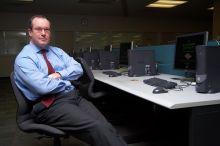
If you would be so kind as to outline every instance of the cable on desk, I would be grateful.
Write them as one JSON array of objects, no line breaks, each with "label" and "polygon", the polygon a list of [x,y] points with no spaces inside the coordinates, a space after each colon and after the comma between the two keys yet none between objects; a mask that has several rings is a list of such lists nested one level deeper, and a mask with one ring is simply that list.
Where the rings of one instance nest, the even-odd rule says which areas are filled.
[{"label": "cable on desk", "polygon": [[128,72],[121,72],[121,75],[128,76]]},{"label": "cable on desk", "polygon": [[191,86],[195,86],[194,82],[192,82],[181,80],[180,82],[183,84],[179,84],[172,90],[177,91],[183,91],[184,88]]}]

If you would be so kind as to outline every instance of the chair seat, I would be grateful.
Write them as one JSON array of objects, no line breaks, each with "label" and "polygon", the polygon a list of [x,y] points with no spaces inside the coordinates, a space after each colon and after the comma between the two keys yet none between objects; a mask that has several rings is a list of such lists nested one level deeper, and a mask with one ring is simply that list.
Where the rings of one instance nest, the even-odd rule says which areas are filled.
[{"label": "chair seat", "polygon": [[41,135],[44,135],[55,138],[54,139],[54,146],[61,146],[60,137],[64,137],[68,136],[65,132],[49,125],[36,123],[32,117],[31,114],[32,109],[32,105],[30,103],[22,93],[17,87],[15,83],[14,77],[14,73],[12,72],[10,76],[11,84],[13,89],[17,104],[16,122],[19,129],[24,132],[29,133],[37,133]]},{"label": "chair seat", "polygon": [[32,120],[34,119],[30,119],[25,121],[24,121],[21,123],[19,123],[19,127],[21,130],[29,133],[36,132],[50,136],[66,136],[67,134],[61,130],[58,129],[54,127],[48,125],[42,124],[37,123]]}]

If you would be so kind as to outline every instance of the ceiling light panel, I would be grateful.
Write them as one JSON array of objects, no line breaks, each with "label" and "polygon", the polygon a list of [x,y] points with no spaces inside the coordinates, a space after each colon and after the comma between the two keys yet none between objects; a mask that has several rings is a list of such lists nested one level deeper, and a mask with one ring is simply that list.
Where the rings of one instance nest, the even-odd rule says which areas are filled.
[{"label": "ceiling light panel", "polygon": [[207,9],[209,10],[214,10],[214,7],[210,7],[210,8]]},{"label": "ceiling light panel", "polygon": [[171,5],[169,4],[178,5],[183,4],[187,2],[187,1],[173,0],[159,0],[155,3],[162,4],[168,4]]},{"label": "ceiling light panel", "polygon": [[145,6],[147,7],[162,8],[170,8],[183,4],[187,2],[188,1],[176,0],[157,0],[159,1],[155,1],[155,2],[148,5]]},{"label": "ceiling light panel", "polygon": [[18,0],[16,1],[23,2],[33,2],[35,0]]},{"label": "ceiling light panel", "polygon": [[167,5],[161,4],[153,3],[146,6],[147,7],[161,8],[171,8],[176,6],[177,5],[165,4]]}]

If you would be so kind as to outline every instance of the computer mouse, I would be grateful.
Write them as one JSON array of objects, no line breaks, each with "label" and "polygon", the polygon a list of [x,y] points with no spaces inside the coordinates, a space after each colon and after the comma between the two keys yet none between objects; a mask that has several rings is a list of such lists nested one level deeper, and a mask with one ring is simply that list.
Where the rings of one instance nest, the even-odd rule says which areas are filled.
[{"label": "computer mouse", "polygon": [[115,72],[113,72],[109,74],[109,77],[114,77],[121,76],[121,73]]},{"label": "computer mouse", "polygon": [[115,74],[109,74],[109,77],[117,77],[117,75]]},{"label": "computer mouse", "polygon": [[153,89],[153,93],[156,94],[164,93],[168,93],[168,90],[166,88],[160,87],[155,87],[157,88]]}]

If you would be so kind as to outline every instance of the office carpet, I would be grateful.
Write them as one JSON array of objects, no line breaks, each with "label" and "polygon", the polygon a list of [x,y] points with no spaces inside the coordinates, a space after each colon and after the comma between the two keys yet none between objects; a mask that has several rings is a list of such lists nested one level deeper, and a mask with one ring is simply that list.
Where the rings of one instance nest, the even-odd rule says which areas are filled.
[{"label": "office carpet", "polygon": [[[34,134],[30,134],[24,133],[18,129],[17,125],[16,124],[16,103],[11,86],[9,78],[0,78],[0,146],[52,146],[53,142],[51,138],[47,138],[37,139],[38,135]],[[75,137],[69,137],[71,138],[62,139],[62,146],[88,146],[88,145],[74,138]],[[137,142],[139,143],[129,144],[129,146],[152,146],[144,142]]]}]

